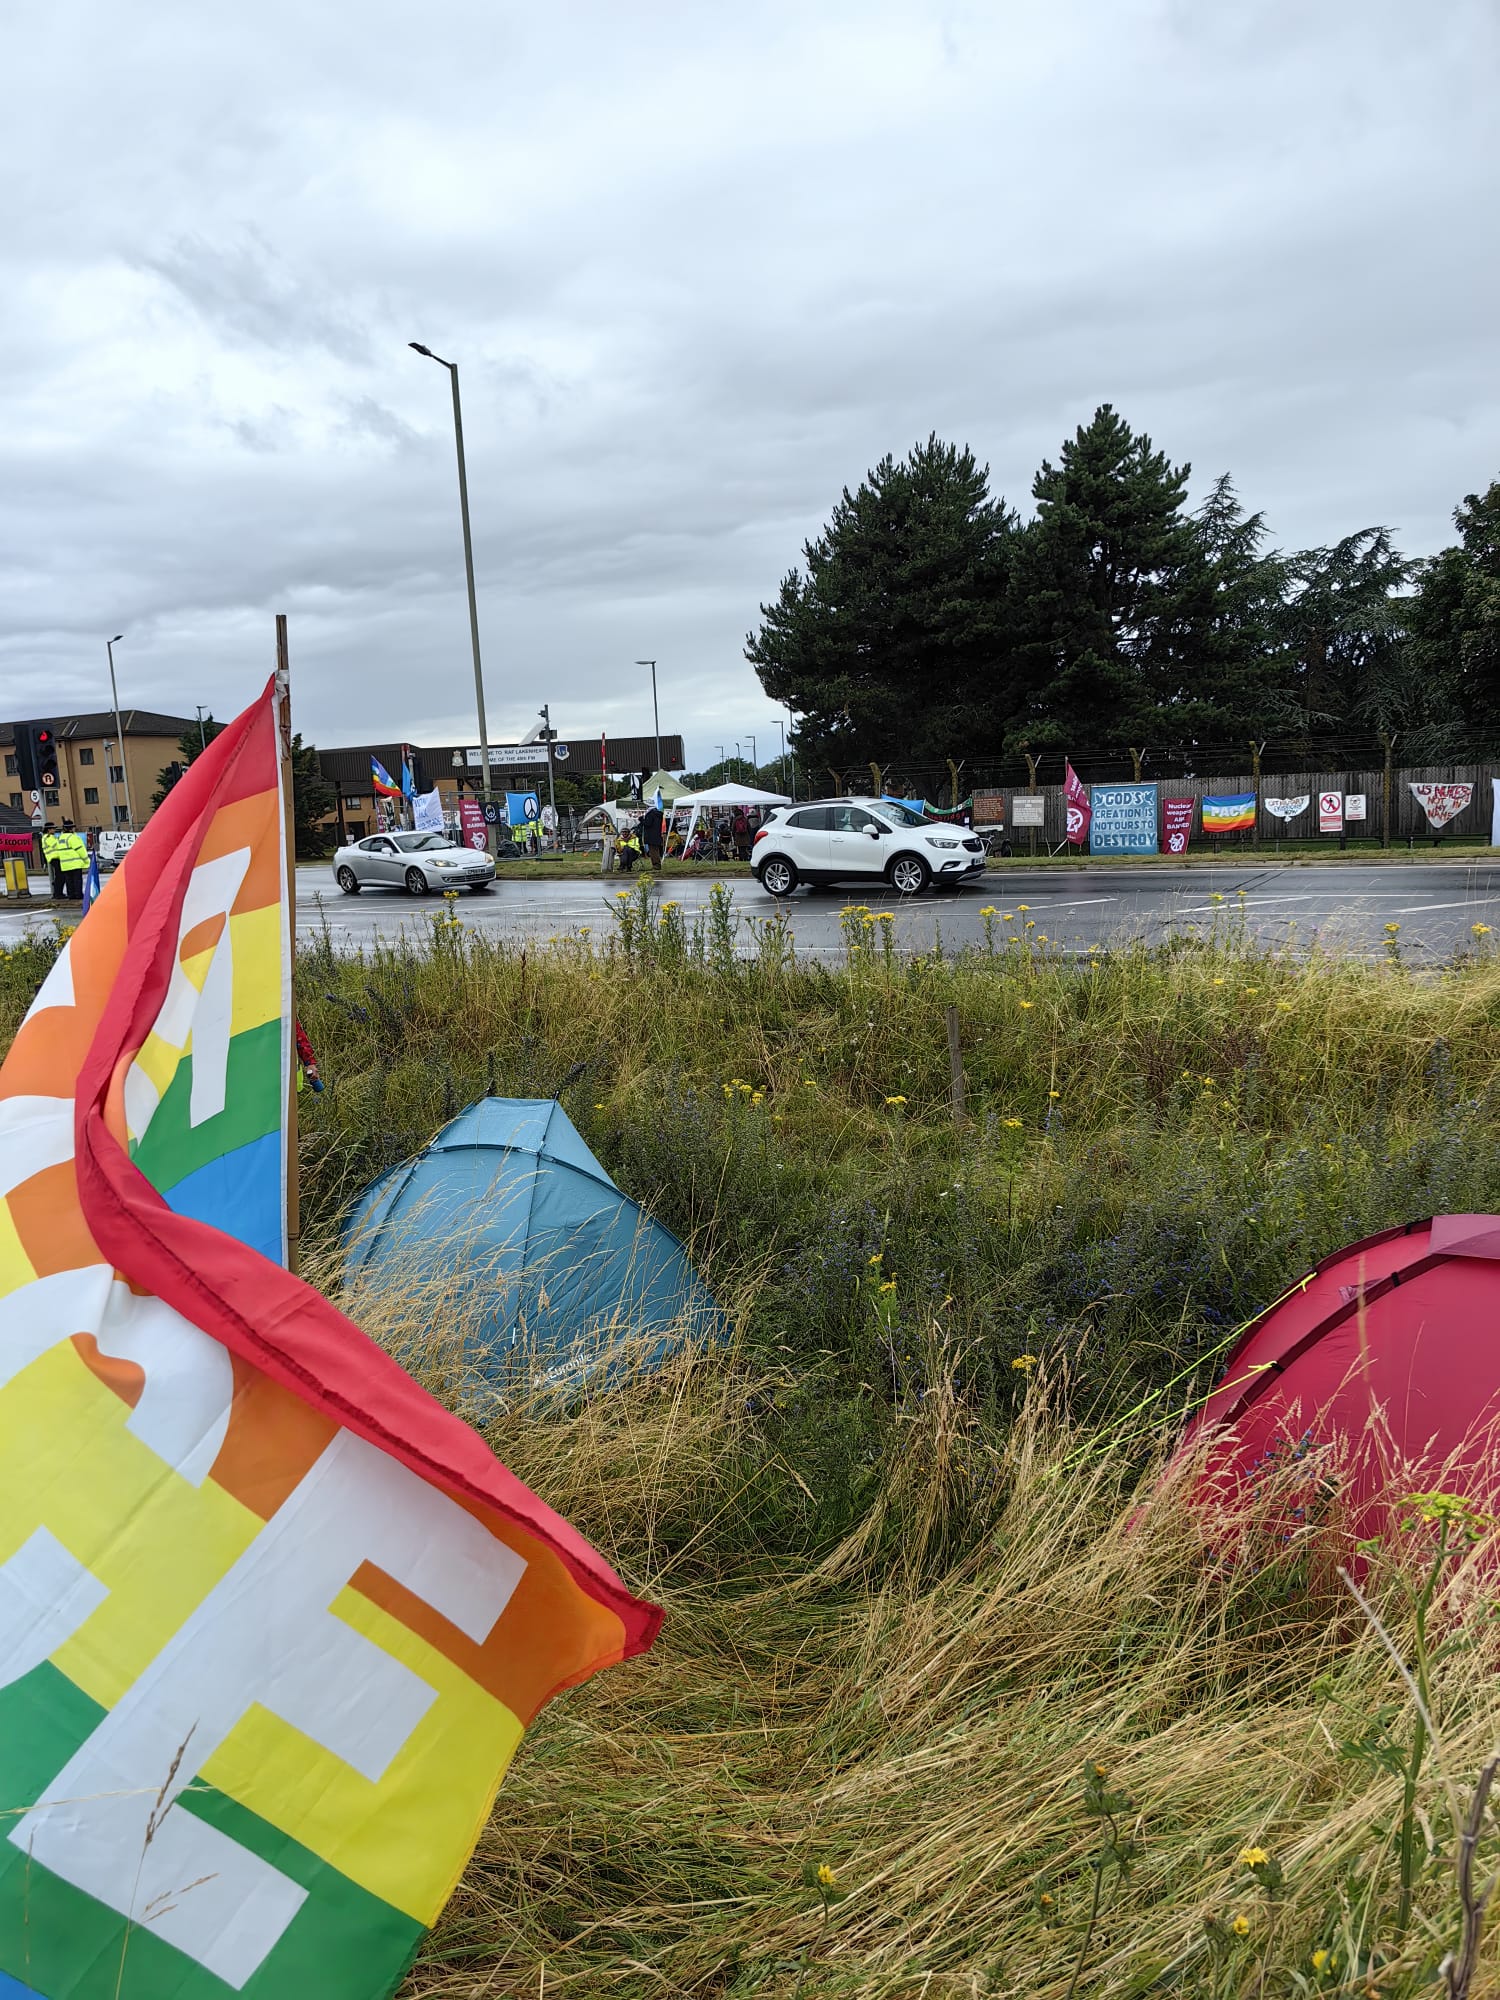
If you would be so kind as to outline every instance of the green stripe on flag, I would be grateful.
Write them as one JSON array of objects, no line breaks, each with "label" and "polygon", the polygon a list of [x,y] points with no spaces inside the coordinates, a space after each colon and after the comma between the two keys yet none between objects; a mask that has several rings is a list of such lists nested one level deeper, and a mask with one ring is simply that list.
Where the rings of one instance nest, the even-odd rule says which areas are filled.
[{"label": "green stripe on flag", "polygon": [[282,1122],[281,1022],[277,1019],[233,1037],[229,1043],[224,1111],[194,1127],[189,1121],[193,1057],[183,1058],[145,1133],[132,1147],[132,1161],[159,1192],[165,1193],[198,1168],[249,1142],[279,1130]]},{"label": "green stripe on flag", "polygon": [[423,1936],[423,1926],[369,1894],[307,1849],[221,1793],[197,1783],[173,1809],[194,1812],[307,1889],[307,1901],[256,1973],[236,1990],[137,1923],[128,1929],[122,1916],[35,1863],[9,1839],[22,1810],[49,1793],[56,1774],[104,1718],[105,1711],[48,1662],[0,1694],[0,1969],[54,2000],[229,2000],[237,1990],[241,2000],[383,2000],[395,1991]]}]

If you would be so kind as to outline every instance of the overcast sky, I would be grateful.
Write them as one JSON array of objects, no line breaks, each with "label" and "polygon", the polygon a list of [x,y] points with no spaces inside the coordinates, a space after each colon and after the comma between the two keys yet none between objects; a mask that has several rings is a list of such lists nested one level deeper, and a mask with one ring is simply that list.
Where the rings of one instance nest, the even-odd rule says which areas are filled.
[{"label": "overcast sky", "polygon": [[563,733],[649,731],[650,690],[636,657],[658,657],[663,728],[683,731],[694,766],[755,730],[763,761],[775,748],[772,712],[742,654],[745,633],[847,481],[936,428],[989,462],[993,489],[1027,509],[1033,470],[1104,399],[1193,469],[1196,491],[1226,468],[1284,545],[1310,545],[1379,520],[1411,554],[1442,546],[1460,496],[1500,475],[1496,0],[635,0],[364,0],[358,5],[9,0],[1,16],[0,717],[104,705],[107,637],[115,631],[122,703],[233,715],[270,669],[274,611],[290,612],[296,721],[318,743],[475,737],[448,377],[405,346],[415,338],[460,361],[491,737],[518,736],[546,698]]}]

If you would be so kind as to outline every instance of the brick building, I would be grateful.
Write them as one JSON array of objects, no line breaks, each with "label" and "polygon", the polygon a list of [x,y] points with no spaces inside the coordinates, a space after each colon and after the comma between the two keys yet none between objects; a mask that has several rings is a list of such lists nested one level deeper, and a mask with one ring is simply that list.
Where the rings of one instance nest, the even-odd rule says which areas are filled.
[{"label": "brick building", "polygon": [[[113,711],[71,715],[56,714],[36,719],[49,722],[56,731],[59,785],[40,801],[46,818],[56,824],[68,819],[81,830],[127,826],[132,812],[137,829],[149,818],[162,769],[181,757],[179,738],[197,728],[196,720],[132,708],[121,711],[124,746],[122,755]],[[34,804],[22,791],[14,748],[15,723],[0,723],[0,803],[30,816]]]}]

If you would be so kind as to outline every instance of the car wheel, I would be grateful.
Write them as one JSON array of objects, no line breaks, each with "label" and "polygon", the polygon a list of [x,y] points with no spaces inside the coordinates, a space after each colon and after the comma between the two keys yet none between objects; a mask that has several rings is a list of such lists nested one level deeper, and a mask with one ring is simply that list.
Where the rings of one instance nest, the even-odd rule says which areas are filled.
[{"label": "car wheel", "polygon": [[405,885],[409,893],[416,898],[428,893],[429,884],[426,876],[421,868],[413,866],[406,871]]},{"label": "car wheel", "polygon": [[794,863],[781,856],[772,856],[763,863],[759,872],[759,878],[762,888],[773,897],[780,899],[790,896],[798,885],[798,873]]},{"label": "car wheel", "polygon": [[917,854],[901,854],[894,858],[888,870],[888,878],[893,888],[902,896],[912,896],[921,893],[930,880],[930,871],[925,861]]},{"label": "car wheel", "polygon": [[345,895],[355,895],[359,893],[362,886],[354,870],[346,865],[338,869],[336,876],[337,884]]}]

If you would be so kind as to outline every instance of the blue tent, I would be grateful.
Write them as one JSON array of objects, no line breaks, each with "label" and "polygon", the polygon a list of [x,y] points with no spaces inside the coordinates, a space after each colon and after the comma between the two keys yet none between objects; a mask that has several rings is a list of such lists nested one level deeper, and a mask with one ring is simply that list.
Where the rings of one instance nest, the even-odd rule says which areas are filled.
[{"label": "blue tent", "polygon": [[377,1181],[360,1200],[345,1227],[346,1273],[351,1283],[430,1299],[444,1321],[463,1327],[466,1366],[491,1383],[512,1379],[534,1386],[577,1387],[621,1340],[648,1342],[630,1353],[629,1366],[655,1368],[686,1339],[723,1336],[724,1318],[694,1270],[680,1241],[617,1188],[556,1101],[487,1098],[465,1109],[419,1154]]}]

